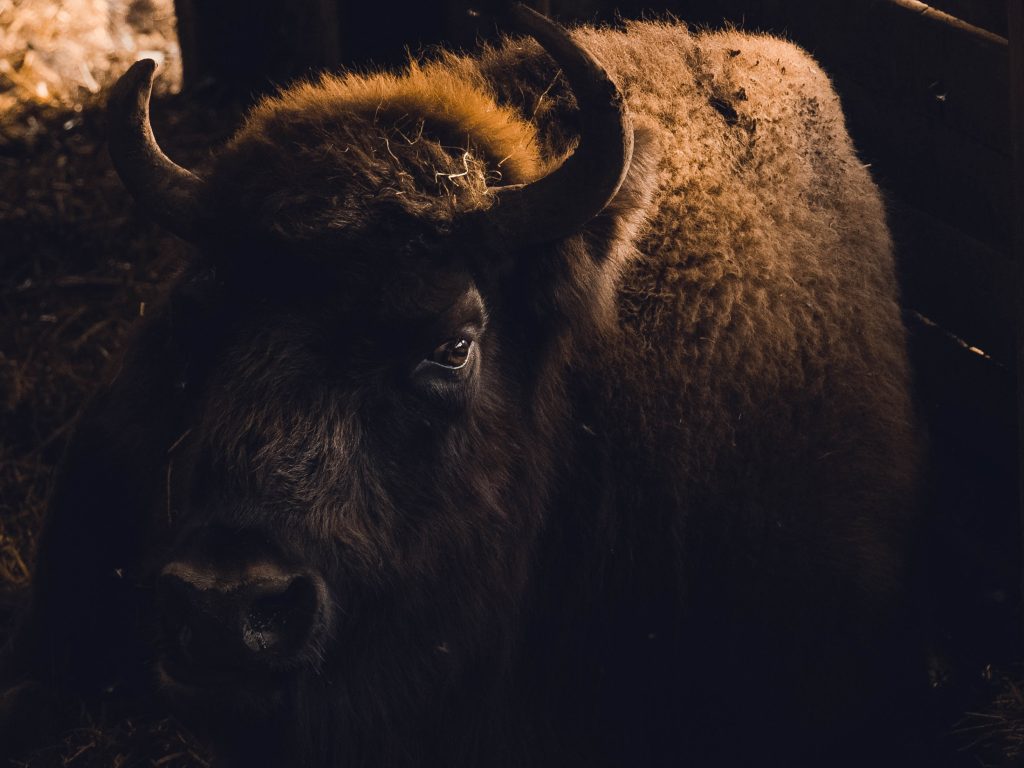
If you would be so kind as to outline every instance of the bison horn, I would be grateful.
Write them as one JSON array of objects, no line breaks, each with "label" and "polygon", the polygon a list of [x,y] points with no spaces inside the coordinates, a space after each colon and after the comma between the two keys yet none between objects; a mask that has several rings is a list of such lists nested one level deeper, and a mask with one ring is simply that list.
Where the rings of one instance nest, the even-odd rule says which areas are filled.
[{"label": "bison horn", "polygon": [[560,167],[545,177],[526,185],[511,185],[494,189],[497,199],[487,213],[488,227],[498,237],[497,242],[536,242],[561,238],[575,233],[604,209],[617,193],[629,169],[633,150],[633,129],[628,109],[621,93],[602,66],[583,48],[575,42],[565,28],[524,5],[515,3],[505,16],[513,30],[532,36],[559,65],[575,96],[579,110],[580,137],[577,148]]},{"label": "bison horn", "polygon": [[156,64],[152,59],[144,59],[134,63],[112,88],[107,105],[107,120],[109,150],[114,165],[124,184],[139,202],[154,218],[171,231],[186,239],[195,239],[198,229],[202,181],[195,174],[171,161],[157,145],[150,123],[149,106]]}]

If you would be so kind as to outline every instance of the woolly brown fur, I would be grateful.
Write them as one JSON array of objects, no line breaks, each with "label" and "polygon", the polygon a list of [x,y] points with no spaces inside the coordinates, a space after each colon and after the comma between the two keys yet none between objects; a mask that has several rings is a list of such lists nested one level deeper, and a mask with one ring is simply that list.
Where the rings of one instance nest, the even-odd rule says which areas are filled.
[{"label": "woolly brown fur", "polygon": [[[386,201],[419,220],[447,224],[459,213],[488,206],[487,185],[526,183],[544,173],[534,129],[507,107],[498,107],[483,80],[443,59],[422,64],[413,60],[402,74],[324,75],[316,82],[303,83],[258,104],[217,162],[214,178],[228,181],[224,193],[237,200],[242,216],[253,215],[286,238],[319,237],[333,230],[362,233],[375,226],[377,206]],[[246,179],[245,187],[233,187],[234,180]],[[291,148],[287,155],[280,152],[282,145]],[[389,206],[385,219],[393,218]]]},{"label": "woolly brown fur", "polygon": [[[617,198],[578,235],[497,258],[458,233],[460,216],[493,205],[488,186],[532,181],[559,166],[579,135],[577,105],[563,77],[535,43],[511,38],[471,56],[443,54],[396,74],[326,75],[263,100],[207,172],[210,207],[222,227],[144,327],[120,374],[86,411],[65,465],[41,551],[32,629],[38,675],[84,691],[123,672],[124,658],[149,659],[161,644],[141,629],[155,572],[210,527],[263,534],[286,559],[317,568],[331,590],[333,624],[275,696],[206,701],[184,707],[238,763],[275,757],[298,764],[342,766],[510,765],[862,764],[870,712],[885,720],[887,659],[902,641],[904,552],[912,523],[917,450],[890,241],[881,197],[850,142],[837,96],[816,62],[790,42],[736,31],[692,33],[679,22],[629,22],[619,29],[576,28],[572,35],[605,66],[624,94],[637,129],[633,163]],[[410,373],[418,361],[469,323],[477,345],[473,366],[456,385],[426,390]],[[128,593],[108,577],[116,566],[143,589]]]}]

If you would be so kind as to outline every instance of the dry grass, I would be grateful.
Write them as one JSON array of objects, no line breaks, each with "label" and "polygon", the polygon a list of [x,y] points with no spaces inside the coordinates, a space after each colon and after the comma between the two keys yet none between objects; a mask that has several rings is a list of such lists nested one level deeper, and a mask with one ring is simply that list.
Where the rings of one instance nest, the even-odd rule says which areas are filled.
[{"label": "dry grass", "polygon": [[[56,465],[72,428],[76,413],[117,356],[143,302],[152,302],[181,262],[181,246],[138,215],[113,175],[105,150],[101,115],[90,106],[77,113],[72,109],[39,107],[27,112],[39,126],[23,142],[0,147],[0,240],[5,244],[0,275],[0,592],[18,591],[26,584],[33,559],[36,539]],[[75,766],[153,765],[198,766],[172,723],[158,716],[142,721],[92,712],[89,719],[25,763],[33,768]],[[0,641],[8,629],[0,600]]]},{"label": "dry grass", "polygon": [[[0,585],[22,585],[27,581],[34,548],[34,534],[47,494],[53,466],[69,430],[74,412],[122,338],[132,313],[131,307],[165,271],[159,267],[138,273],[136,265],[123,259],[110,259],[104,229],[125,222],[126,201],[113,184],[104,154],[98,117],[91,110],[100,102],[102,88],[143,52],[166,61],[160,82],[168,89],[181,82],[172,0],[0,0],[0,231],[4,241],[0,339],[0,491]],[[89,190],[98,179],[103,190]]]},{"label": "dry grass", "polygon": [[164,64],[163,88],[176,87],[180,82],[180,59],[174,28],[174,14],[172,0],[0,0],[0,117],[6,121],[10,113],[16,114],[27,104],[71,107],[82,104],[100,92],[104,84],[137,58],[148,55]]},{"label": "dry grass", "polygon": [[[0,397],[0,643],[9,629],[9,611],[29,579],[39,527],[57,464],[79,408],[115,360],[144,302],[152,303],[183,260],[183,245],[161,232],[136,209],[113,172],[106,149],[102,109],[104,89],[139,55],[165,59],[158,84],[157,131],[173,153],[187,163],[199,160],[236,119],[231,111],[192,107],[169,95],[179,82],[171,0],[0,0]],[[79,725],[23,764],[30,766],[204,766],[206,761],[172,721],[140,704],[132,710],[104,706],[84,714]]]},{"label": "dry grass", "polygon": [[61,741],[36,753],[27,761],[16,761],[11,764],[19,768],[134,768],[144,766],[155,768],[208,768],[210,763],[192,737],[170,718],[122,718],[112,723],[94,722],[87,719],[78,727],[67,733]]},{"label": "dry grass", "polygon": [[969,712],[957,728],[957,732],[965,741],[965,749],[977,755],[980,762],[985,765],[1008,766],[1018,766],[1024,764],[1024,669],[1017,668],[1004,672],[997,672],[990,669],[986,670],[996,691],[990,705],[980,711]]}]

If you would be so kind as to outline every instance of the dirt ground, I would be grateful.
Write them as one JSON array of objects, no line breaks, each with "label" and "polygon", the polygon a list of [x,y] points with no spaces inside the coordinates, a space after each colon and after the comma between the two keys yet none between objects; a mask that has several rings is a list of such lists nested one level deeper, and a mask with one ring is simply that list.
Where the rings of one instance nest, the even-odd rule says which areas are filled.
[{"label": "dirt ground", "polygon": [[[22,118],[31,129],[15,140],[0,136],[0,240],[3,244],[0,284],[0,582],[12,589],[24,586],[29,576],[36,536],[54,471],[79,408],[118,355],[131,326],[181,264],[184,248],[138,214],[117,180],[107,158],[101,109],[91,102],[80,110],[39,106],[25,112]],[[80,728],[28,763],[33,766],[204,765],[203,760],[192,758],[172,723],[104,722],[101,714],[97,723],[86,719]],[[204,121],[168,103],[161,132],[167,135],[182,127],[175,142],[179,158],[203,153],[207,145],[205,126],[187,126],[190,120]],[[187,150],[189,132],[194,132],[194,150]]]},{"label": "dirt ground", "polygon": [[[238,107],[192,101],[168,91],[179,79],[169,2],[80,0],[74,3],[0,1],[0,642],[30,578],[36,538],[54,472],[80,406],[117,358],[133,324],[187,258],[187,249],[140,213],[115,176],[107,154],[102,106],[104,88],[136,57],[152,50],[164,58],[160,91],[153,106],[155,132],[171,156],[187,165],[201,162],[238,121]],[[964,640],[970,651],[958,651],[956,642],[947,643],[946,657],[933,665],[938,700],[932,727],[950,766],[1010,766],[1024,763],[1024,692],[1015,681],[1023,678],[1002,654],[989,664],[982,641]],[[29,757],[24,766],[207,766],[203,751],[154,703],[120,702],[115,692],[97,708],[82,712],[78,727],[54,737],[50,746]],[[967,608],[946,618],[944,626],[981,621]],[[107,21],[76,28],[84,15],[58,15],[76,9]],[[961,547],[961,539],[948,533],[937,536],[939,549]],[[975,567],[975,560],[960,557],[966,571]],[[974,634],[1003,630],[979,625]],[[67,54],[69,40],[80,46]]]},{"label": "dirt ground", "polygon": [[[161,64],[153,121],[162,141],[183,162],[200,162],[218,139],[226,136],[238,113],[230,107],[191,107],[172,93],[180,84],[171,0],[64,0],[0,0],[0,642],[5,636],[29,580],[36,539],[54,471],[80,407],[117,358],[131,327],[187,257],[184,246],[138,213],[114,173],[107,153],[103,113],[104,89],[137,57],[155,57]],[[116,698],[82,714],[80,723],[23,764],[31,766],[202,766],[208,764],[197,746],[157,709],[136,702],[129,713]]]}]

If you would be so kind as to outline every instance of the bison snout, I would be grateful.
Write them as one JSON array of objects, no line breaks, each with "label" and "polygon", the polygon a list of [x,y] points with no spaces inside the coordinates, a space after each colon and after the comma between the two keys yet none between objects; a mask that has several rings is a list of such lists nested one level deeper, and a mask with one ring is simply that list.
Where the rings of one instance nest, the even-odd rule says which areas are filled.
[{"label": "bison snout", "polygon": [[165,671],[179,681],[195,683],[225,682],[243,672],[264,669],[268,670],[292,666],[312,655],[319,636],[326,628],[326,592],[322,579],[314,574],[292,572],[271,562],[257,563],[229,572],[185,562],[173,562],[164,567],[158,581],[158,607],[165,644]]}]

